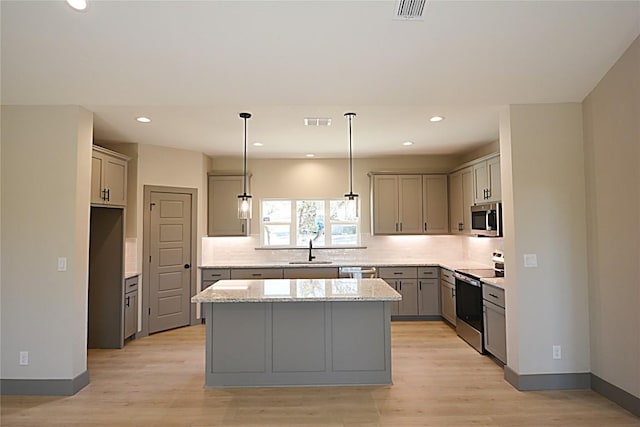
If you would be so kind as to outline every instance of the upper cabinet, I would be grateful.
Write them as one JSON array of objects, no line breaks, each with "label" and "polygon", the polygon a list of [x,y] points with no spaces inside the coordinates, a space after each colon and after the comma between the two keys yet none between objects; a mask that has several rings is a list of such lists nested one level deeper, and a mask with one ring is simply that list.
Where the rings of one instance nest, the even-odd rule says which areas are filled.
[{"label": "upper cabinet", "polygon": [[423,232],[427,234],[445,234],[449,232],[448,208],[447,179],[447,175],[423,175],[422,180],[423,197],[422,195],[423,206],[422,210],[423,216]]},{"label": "upper cabinet", "polygon": [[474,202],[477,204],[489,202],[496,202],[501,200],[500,156],[498,155],[473,165],[474,189]]},{"label": "upper cabinet", "polygon": [[98,146],[94,146],[92,152],[91,179],[91,204],[98,205],[121,206],[126,206],[127,194],[127,164],[129,157]]},{"label": "upper cabinet", "polygon": [[454,234],[469,234],[471,231],[471,207],[474,203],[473,176],[473,167],[468,167],[455,172],[449,175],[449,200],[450,206],[449,210],[450,218],[450,232]]},{"label": "upper cabinet", "polygon": [[422,175],[373,175],[372,199],[373,203],[373,234],[420,234],[422,230]]},{"label": "upper cabinet", "polygon": [[439,234],[448,232],[447,176],[443,175],[401,174],[372,174],[372,214],[373,234],[411,235],[420,234]]},{"label": "upper cabinet", "polygon": [[243,175],[216,175],[208,174],[208,236],[247,236],[249,233],[249,220],[238,219],[238,195],[243,194]]}]

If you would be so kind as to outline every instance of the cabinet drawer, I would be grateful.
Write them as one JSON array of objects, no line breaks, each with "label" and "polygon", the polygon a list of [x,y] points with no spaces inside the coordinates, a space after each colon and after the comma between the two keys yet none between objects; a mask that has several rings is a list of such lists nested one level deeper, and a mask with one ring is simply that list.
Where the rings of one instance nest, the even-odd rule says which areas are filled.
[{"label": "cabinet drawer", "polygon": [[284,279],[334,279],[338,278],[338,268],[332,267],[334,268],[319,267],[321,268],[312,267],[308,268],[302,267],[304,268],[284,268]]},{"label": "cabinet drawer", "polygon": [[503,308],[505,307],[505,295],[504,290],[485,283],[482,284],[483,299],[491,302]]},{"label": "cabinet drawer", "polygon": [[243,280],[258,279],[283,279],[283,269],[259,269],[247,268],[245,269],[231,269],[231,279],[239,279]]},{"label": "cabinet drawer", "polygon": [[230,269],[202,269],[202,281],[222,280],[226,280],[230,279]]},{"label": "cabinet drawer", "polygon": [[444,268],[440,268],[440,276],[441,280],[442,280],[449,283],[453,285],[455,284],[455,280],[454,278],[453,271]]},{"label": "cabinet drawer", "polygon": [[417,278],[417,267],[383,267],[379,269],[379,277],[386,279],[412,278]]},{"label": "cabinet drawer", "polygon": [[126,279],[125,280],[125,291],[123,292],[127,293],[133,291],[137,291],[138,285],[138,276],[133,276],[135,277],[130,277]]},{"label": "cabinet drawer", "polygon": [[438,267],[419,267],[417,270],[418,274],[418,278],[424,278],[431,279],[429,278],[437,279],[438,277]]}]

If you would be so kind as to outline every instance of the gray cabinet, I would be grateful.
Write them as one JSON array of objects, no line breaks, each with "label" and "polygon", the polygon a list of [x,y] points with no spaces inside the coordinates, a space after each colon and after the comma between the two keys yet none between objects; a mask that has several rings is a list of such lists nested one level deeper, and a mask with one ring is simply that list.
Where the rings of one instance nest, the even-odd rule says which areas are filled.
[{"label": "gray cabinet", "polygon": [[335,279],[339,277],[339,272],[337,267],[296,267],[294,268],[285,268],[283,272],[283,279]]},{"label": "gray cabinet", "polygon": [[500,156],[495,156],[477,163],[473,165],[474,193],[474,200],[475,204],[482,203],[501,201],[501,185]]},{"label": "gray cabinet", "polygon": [[471,231],[471,213],[470,209],[474,202],[473,179],[473,170],[471,166],[467,168],[457,171],[449,175],[449,212],[450,220],[449,222],[450,232],[454,234],[469,234]]},{"label": "gray cabinet", "polygon": [[418,315],[418,290],[417,267],[382,267],[379,271],[380,278],[384,279],[392,287],[401,294],[402,300],[398,302],[391,302],[391,315],[395,317],[400,316],[412,316],[414,317]]},{"label": "gray cabinet", "polygon": [[249,280],[253,279],[257,280],[266,279],[283,279],[283,268],[237,268],[231,269],[230,274],[232,280],[236,279]]},{"label": "gray cabinet", "polygon": [[373,234],[421,234],[423,229],[422,202],[422,175],[373,175],[372,200],[373,204],[372,217]]},{"label": "gray cabinet", "polygon": [[[237,196],[243,193],[243,183],[244,177],[241,175],[218,175],[208,174],[208,236],[247,236],[249,233],[249,227],[250,221],[239,219],[238,214]],[[256,205],[252,208],[256,209]]]},{"label": "gray cabinet", "polygon": [[441,308],[442,317],[448,322],[454,326],[456,325],[456,306],[455,301],[456,297],[455,292],[455,280],[453,275],[453,271],[444,268],[440,268],[440,286]]},{"label": "gray cabinet", "polygon": [[449,232],[448,203],[448,188],[446,175],[424,175],[422,179],[423,198],[422,196],[423,206],[422,210],[423,216],[423,233],[428,234],[445,234]]},{"label": "gray cabinet", "polygon": [[210,268],[203,268],[201,272],[201,288],[205,289],[213,284],[219,280],[226,280],[230,279],[230,269]]},{"label": "gray cabinet", "polygon": [[483,283],[482,287],[483,295],[483,311],[484,333],[484,341],[485,349],[503,363],[507,362],[506,349],[506,332],[505,309],[505,297],[504,290],[494,286]]},{"label": "gray cabinet", "polygon": [[91,173],[91,204],[95,205],[126,206],[127,192],[127,164],[129,157],[112,151],[99,146],[93,146],[92,154]]},{"label": "gray cabinet", "polygon": [[438,278],[438,267],[418,267],[418,316],[440,316],[441,312],[440,290]]},{"label": "gray cabinet", "polygon": [[124,306],[124,339],[132,337],[138,331],[138,288],[139,276],[136,276],[125,279]]}]

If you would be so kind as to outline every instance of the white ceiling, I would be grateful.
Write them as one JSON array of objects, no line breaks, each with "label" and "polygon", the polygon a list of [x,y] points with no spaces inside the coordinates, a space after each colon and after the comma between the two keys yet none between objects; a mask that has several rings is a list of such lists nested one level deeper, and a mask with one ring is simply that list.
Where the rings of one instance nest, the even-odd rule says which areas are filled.
[{"label": "white ceiling", "polygon": [[[499,106],[522,103],[581,102],[640,32],[640,1],[497,1],[437,1],[427,3],[423,21],[394,20],[394,1],[90,1],[87,11],[75,12],[62,1],[1,1],[1,95],[3,104],[82,105],[95,113],[95,138],[179,147],[217,155],[242,155],[242,124],[237,113],[249,110],[249,142],[262,141],[265,147],[249,147],[249,157],[299,157],[311,151],[320,157],[342,157],[348,154],[347,110],[358,113],[353,123],[354,156],[458,153],[497,139]],[[333,125],[327,128],[304,128],[304,116],[332,117]],[[435,125],[427,120],[432,114],[446,115],[446,120]],[[133,120],[142,114],[154,120],[145,126]],[[410,147],[400,146],[407,139],[416,143]]]}]

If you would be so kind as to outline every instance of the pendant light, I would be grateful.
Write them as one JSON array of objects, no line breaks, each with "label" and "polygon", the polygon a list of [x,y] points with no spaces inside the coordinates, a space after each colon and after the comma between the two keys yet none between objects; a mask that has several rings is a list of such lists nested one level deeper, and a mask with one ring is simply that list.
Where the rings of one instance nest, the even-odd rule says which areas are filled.
[{"label": "pendant light", "polygon": [[246,112],[238,114],[244,121],[244,154],[243,159],[244,163],[243,170],[243,194],[237,196],[238,198],[238,219],[251,219],[252,213],[252,196],[247,193],[247,119],[251,118],[251,114]]},{"label": "pendant light", "polygon": [[353,193],[353,167],[352,144],[352,120],[357,114],[353,112],[349,112],[344,114],[348,121],[349,135],[349,193],[344,195],[346,199],[347,203],[347,212],[355,212],[355,217],[359,217],[358,200],[358,194]]}]

